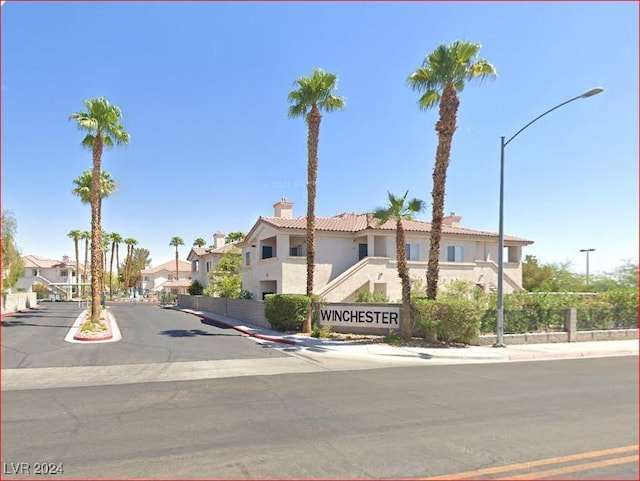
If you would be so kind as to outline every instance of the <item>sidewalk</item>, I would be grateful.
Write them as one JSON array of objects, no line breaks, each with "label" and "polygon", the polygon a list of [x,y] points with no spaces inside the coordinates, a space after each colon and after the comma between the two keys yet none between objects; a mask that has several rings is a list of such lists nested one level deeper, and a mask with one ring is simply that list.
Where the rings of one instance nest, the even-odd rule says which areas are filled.
[{"label": "sidewalk", "polygon": [[602,357],[638,355],[640,342],[636,340],[600,341],[564,343],[509,345],[503,349],[487,346],[445,347],[416,347],[394,346],[382,343],[374,343],[370,344],[312,338],[307,335],[299,334],[284,335],[279,332],[263,328],[229,318],[212,312],[175,308],[202,318],[203,323],[225,328],[231,328],[257,339],[274,343],[274,348],[280,348],[286,352],[299,354],[317,361],[340,358],[346,359],[387,363],[422,363],[426,361],[494,362],[581,358],[590,357]]}]

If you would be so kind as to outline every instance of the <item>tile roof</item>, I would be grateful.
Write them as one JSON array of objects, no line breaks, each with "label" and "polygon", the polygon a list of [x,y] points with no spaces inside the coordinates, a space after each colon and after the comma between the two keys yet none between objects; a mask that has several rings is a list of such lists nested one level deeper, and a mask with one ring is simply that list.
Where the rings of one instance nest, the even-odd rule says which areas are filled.
[{"label": "tile roof", "polygon": [[22,257],[23,261],[24,259],[25,268],[53,268],[57,267],[62,268],[71,268],[75,267],[75,260],[72,261],[71,259],[66,263],[60,260],[50,259],[35,255],[27,255]]},{"label": "tile roof", "polygon": [[[175,259],[174,259],[152,268],[142,270],[140,274],[150,274],[157,273],[163,270],[167,270],[171,272],[175,272]],[[186,261],[178,260],[178,268],[179,272],[191,271],[191,264]]]},{"label": "tile roof", "polygon": [[237,247],[238,241],[234,241],[226,244],[216,249],[212,246],[206,247],[192,247],[187,258],[190,258],[192,253],[196,254],[197,256],[201,257],[207,254],[224,254],[232,250]]},{"label": "tile roof", "polygon": [[[395,231],[395,221],[390,220],[380,226],[370,213],[361,214],[349,213],[344,213],[333,217],[316,217],[315,227],[317,231],[342,232],[355,234],[368,229],[386,231]],[[306,216],[290,219],[275,217],[261,216],[258,221],[262,221],[277,228],[306,230]],[[497,237],[498,233],[451,226],[443,224],[442,229],[443,234],[483,237]],[[431,231],[431,223],[417,220],[410,221],[402,220],[403,226],[406,232],[422,232],[426,233]],[[530,244],[534,242],[526,239],[505,235],[505,241],[519,242]]]}]

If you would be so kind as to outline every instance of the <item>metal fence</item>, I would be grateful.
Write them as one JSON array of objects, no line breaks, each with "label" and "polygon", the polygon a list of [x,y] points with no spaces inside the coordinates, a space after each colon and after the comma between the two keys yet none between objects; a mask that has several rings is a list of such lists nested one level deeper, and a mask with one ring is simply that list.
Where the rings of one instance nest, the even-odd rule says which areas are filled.
[{"label": "metal fence", "polygon": [[634,307],[621,307],[609,309],[577,309],[577,331],[602,330],[621,329],[638,328],[638,306]]},{"label": "metal fence", "polygon": [[[543,333],[563,332],[565,328],[565,317],[568,309],[522,309],[510,310],[504,309],[504,334]],[[638,306],[626,308],[611,308],[577,309],[577,331],[624,329],[638,328]],[[496,309],[489,309],[482,314],[481,321],[481,333],[486,334],[495,333],[497,313]]]}]

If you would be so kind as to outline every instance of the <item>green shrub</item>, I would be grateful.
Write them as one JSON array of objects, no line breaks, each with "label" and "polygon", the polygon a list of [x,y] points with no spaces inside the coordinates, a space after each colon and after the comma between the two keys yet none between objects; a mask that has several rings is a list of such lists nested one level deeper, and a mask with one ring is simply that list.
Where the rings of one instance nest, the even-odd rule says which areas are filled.
[{"label": "green shrub", "polygon": [[322,339],[323,338],[327,338],[330,336],[331,332],[331,327],[327,325],[325,326],[319,326],[318,324],[314,324],[312,330],[311,337]]},{"label": "green shrub", "polygon": [[356,294],[356,302],[371,303],[389,303],[389,298],[385,293],[381,292],[371,292],[367,290],[359,290]]},{"label": "green shrub", "polygon": [[389,333],[383,338],[383,342],[390,345],[396,346],[403,345],[404,341],[399,335],[396,331],[389,331]]},{"label": "green shrub", "polygon": [[265,316],[273,329],[281,331],[299,331],[309,311],[311,302],[308,296],[301,294],[274,294],[265,296]]},{"label": "green shrub", "polygon": [[188,293],[191,295],[202,295],[204,290],[204,288],[200,282],[197,279],[192,282],[188,289]]},{"label": "green shrub", "polygon": [[428,338],[434,338],[433,333],[437,334],[437,338],[447,343],[456,342],[469,343],[480,335],[480,317],[474,301],[462,298],[446,298],[437,300],[416,299],[413,305],[414,321],[416,326],[424,330]]}]

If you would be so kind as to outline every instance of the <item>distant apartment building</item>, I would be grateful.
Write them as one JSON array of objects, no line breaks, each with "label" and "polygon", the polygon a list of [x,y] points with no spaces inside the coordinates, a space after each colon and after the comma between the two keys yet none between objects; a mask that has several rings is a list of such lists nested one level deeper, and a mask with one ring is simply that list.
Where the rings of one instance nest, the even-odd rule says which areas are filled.
[{"label": "distant apartment building", "polygon": [[221,258],[226,254],[236,248],[236,242],[225,243],[226,234],[218,231],[213,236],[213,244],[208,247],[192,247],[187,257],[188,262],[191,264],[191,278],[200,282],[206,288],[210,280],[209,276],[214,271]]},{"label": "distant apartment building", "polygon": [[[331,217],[316,217],[314,293],[331,302],[352,302],[360,290],[385,293],[392,302],[401,298],[401,285],[397,274],[395,221],[390,221],[380,226],[370,213],[344,213]],[[241,244],[243,273],[243,289],[252,293],[254,299],[263,299],[265,295],[273,293],[306,293],[306,216],[293,217],[293,203],[283,200],[274,204],[274,216],[260,216]],[[496,289],[498,276],[498,234],[461,227],[461,216],[450,215],[444,218],[440,255],[439,286],[458,280],[467,281],[489,293]],[[406,237],[406,254],[411,277],[421,280],[425,285],[430,242],[431,223],[421,221],[403,221]],[[505,235],[504,293],[522,290],[522,249],[533,241]]]},{"label": "distant apartment building", "polygon": [[143,295],[152,295],[161,292],[176,294],[186,294],[187,290],[191,283],[191,263],[180,260],[178,262],[178,275],[176,278],[176,261],[174,259],[154,267],[150,267],[141,271]]},{"label": "distant apartment building", "polygon": [[[78,282],[76,264],[74,260],[70,260],[68,256],[64,255],[62,261],[43,257],[35,255],[22,256],[24,262],[25,270],[24,274],[17,282],[14,288],[15,292],[33,292],[36,284],[39,284],[45,287],[50,295],[58,296],[60,299],[67,300],[77,295],[76,291]],[[83,266],[80,264],[80,282],[89,282],[83,278],[82,272]]]}]

